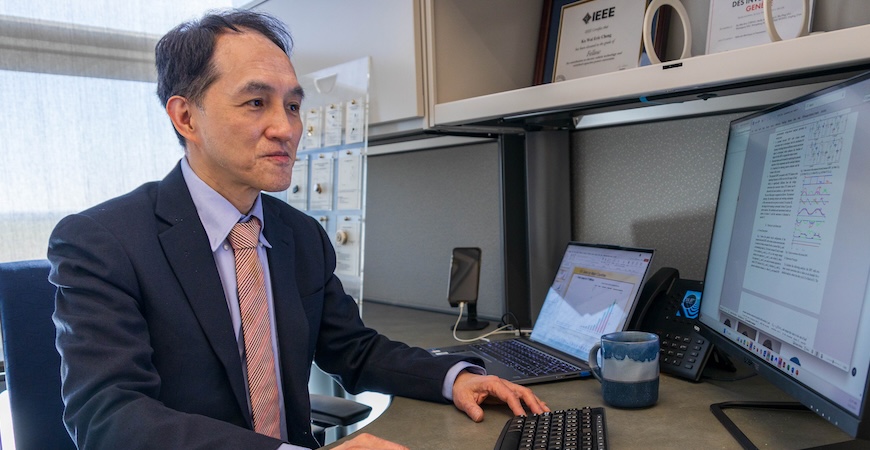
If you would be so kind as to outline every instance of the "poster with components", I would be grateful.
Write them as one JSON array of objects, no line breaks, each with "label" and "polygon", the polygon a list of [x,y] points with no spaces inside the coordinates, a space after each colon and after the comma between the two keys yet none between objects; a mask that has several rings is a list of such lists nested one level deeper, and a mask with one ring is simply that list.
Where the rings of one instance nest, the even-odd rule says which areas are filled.
[{"label": "poster with components", "polygon": [[335,235],[336,245],[336,273],[342,276],[354,276],[360,272],[360,258],[361,246],[360,237],[361,223],[358,216],[345,216],[337,225],[337,230]]},{"label": "poster with components", "polygon": [[301,146],[303,150],[309,150],[321,148],[322,125],[323,123],[322,111],[322,107],[310,106],[306,106],[303,110],[303,120],[304,132]]},{"label": "poster with components", "polygon": [[362,159],[363,157],[361,149],[349,149],[339,153],[338,160],[337,203],[337,209],[342,210],[357,210],[361,208],[362,194]]},{"label": "poster with components", "polygon": [[288,203],[318,220],[330,237],[335,248],[337,261],[336,272],[348,293],[360,304],[362,298],[364,245],[365,239],[365,206],[368,105],[370,58],[367,57],[298,77],[306,94],[302,111],[304,133],[297,157],[298,167],[294,167],[293,180],[287,194]]},{"label": "poster with components", "polygon": [[333,164],[334,156],[333,152],[323,152],[315,155],[311,155],[310,169],[311,173],[310,180],[310,210],[317,211],[328,211],[332,210],[333,201]]},{"label": "poster with components", "polygon": [[323,145],[329,147],[341,145],[342,141],[343,121],[342,109],[338,103],[332,103],[325,106],[324,127],[324,134]]},{"label": "poster with components", "polygon": [[347,117],[345,129],[346,144],[360,143],[364,142],[366,135],[366,106],[364,97],[360,97],[347,102],[346,106],[347,112]]},{"label": "poster with components", "polygon": [[299,210],[304,211],[308,209],[308,173],[309,165],[307,156],[299,156],[297,153],[297,158],[294,164],[291,177],[291,185],[288,191],[287,201],[292,206]]}]

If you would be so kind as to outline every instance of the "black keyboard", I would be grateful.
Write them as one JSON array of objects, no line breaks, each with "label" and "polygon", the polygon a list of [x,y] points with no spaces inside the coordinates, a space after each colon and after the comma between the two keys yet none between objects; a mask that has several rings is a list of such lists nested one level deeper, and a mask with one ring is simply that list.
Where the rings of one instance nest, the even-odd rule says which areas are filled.
[{"label": "black keyboard", "polygon": [[484,343],[472,344],[473,349],[490,356],[508,366],[527,376],[538,376],[552,374],[578,372],[582,370],[578,367],[541,351],[516,339],[511,339]]},{"label": "black keyboard", "polygon": [[604,407],[585,407],[578,409],[572,409],[555,411],[538,415],[524,416],[517,416],[507,421],[495,446],[494,450],[602,450],[607,450],[605,416]]}]

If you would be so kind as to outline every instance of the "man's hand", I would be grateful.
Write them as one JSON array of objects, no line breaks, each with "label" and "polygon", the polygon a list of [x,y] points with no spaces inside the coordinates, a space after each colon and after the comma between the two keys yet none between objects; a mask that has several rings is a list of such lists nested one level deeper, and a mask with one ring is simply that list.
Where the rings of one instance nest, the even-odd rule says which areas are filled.
[{"label": "man's hand", "polygon": [[480,405],[488,398],[499,400],[507,404],[515,415],[522,415],[526,414],[523,404],[534,414],[538,414],[550,411],[546,404],[542,401],[528,388],[513,383],[495,376],[485,376],[463,371],[457,377],[453,386],[453,402],[458,409],[465,412],[474,422],[482,422],[484,414]]},{"label": "man's hand", "polygon": [[367,433],[360,433],[358,436],[335,447],[334,450],[409,450],[407,447],[379,438]]}]

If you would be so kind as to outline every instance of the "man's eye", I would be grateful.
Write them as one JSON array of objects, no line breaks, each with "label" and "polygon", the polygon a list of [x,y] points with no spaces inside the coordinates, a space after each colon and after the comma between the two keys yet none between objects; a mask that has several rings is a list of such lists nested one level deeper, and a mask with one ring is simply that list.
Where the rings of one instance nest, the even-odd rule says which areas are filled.
[{"label": "man's eye", "polygon": [[292,112],[298,112],[300,109],[300,105],[295,103],[293,103],[287,105],[287,109]]},{"label": "man's eye", "polygon": [[255,100],[250,100],[248,103],[252,106],[259,107],[263,106],[264,102],[260,99],[253,99]]}]

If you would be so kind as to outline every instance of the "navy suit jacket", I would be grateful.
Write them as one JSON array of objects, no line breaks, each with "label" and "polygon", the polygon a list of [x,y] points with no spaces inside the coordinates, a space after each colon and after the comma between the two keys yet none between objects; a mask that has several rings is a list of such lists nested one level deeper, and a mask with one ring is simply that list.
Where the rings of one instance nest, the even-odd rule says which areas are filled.
[{"label": "navy suit jacket", "polygon": [[[276,448],[281,442],[253,432],[239,350],[212,252],[178,165],[163,181],[145,184],[130,193],[61,220],[51,236],[48,254],[52,265],[50,280],[58,287],[54,317],[60,354],[66,426],[80,448],[159,448],[163,449]],[[298,445],[317,447],[310,431],[310,409],[307,385],[312,361],[336,378],[351,393],[369,390],[433,401],[445,401],[440,391],[447,370],[460,359],[452,357],[433,357],[424,350],[391,341],[362,324],[355,301],[346,294],[335,274],[335,251],[321,226],[313,219],[271,196],[263,195],[264,234],[272,246],[268,251],[289,442]]]}]

